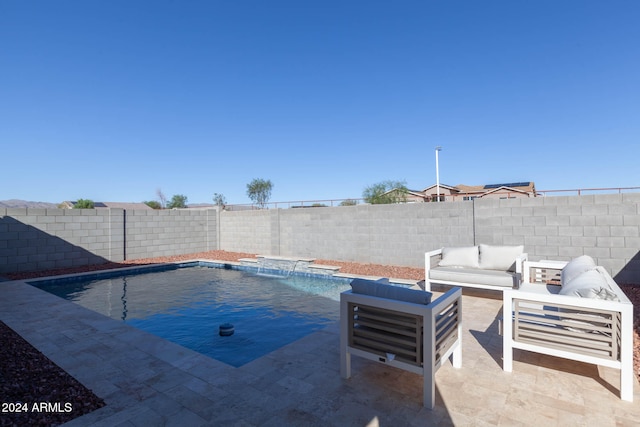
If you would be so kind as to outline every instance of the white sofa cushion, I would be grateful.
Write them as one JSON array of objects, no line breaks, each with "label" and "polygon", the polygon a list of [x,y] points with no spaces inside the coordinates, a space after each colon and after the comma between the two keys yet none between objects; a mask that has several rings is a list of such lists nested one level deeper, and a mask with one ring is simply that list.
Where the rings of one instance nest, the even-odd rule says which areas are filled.
[{"label": "white sofa cushion", "polygon": [[495,246],[483,244],[479,244],[479,267],[482,269],[508,271],[515,271],[516,267],[515,262],[517,257],[523,254],[524,250],[524,245],[512,246]]},{"label": "white sofa cushion", "polygon": [[598,270],[595,268],[584,272],[575,277],[568,283],[562,285],[559,294],[562,295],[577,296],[587,298],[593,298],[614,301],[619,301],[619,297],[613,291],[609,285],[605,276]]},{"label": "white sofa cushion", "polygon": [[470,247],[446,247],[442,249],[442,258],[439,262],[438,265],[442,267],[458,267],[479,268],[479,251],[478,246],[472,246]]},{"label": "white sofa cushion", "polygon": [[452,267],[437,267],[429,270],[429,279],[432,281],[440,281],[453,282],[461,285],[468,284],[483,285],[510,288],[514,287],[518,283],[514,274],[506,271],[474,269],[470,268]]},{"label": "white sofa cushion", "polygon": [[582,255],[572,260],[566,264],[561,273],[561,285],[564,286],[569,284],[573,280],[585,272],[593,269],[597,266],[594,261],[590,256],[586,255]]},{"label": "white sofa cushion", "polygon": [[431,301],[432,293],[427,291],[411,289],[398,286],[391,285],[387,283],[356,278],[351,281],[352,292],[381,298],[390,299],[417,304],[429,305]]}]

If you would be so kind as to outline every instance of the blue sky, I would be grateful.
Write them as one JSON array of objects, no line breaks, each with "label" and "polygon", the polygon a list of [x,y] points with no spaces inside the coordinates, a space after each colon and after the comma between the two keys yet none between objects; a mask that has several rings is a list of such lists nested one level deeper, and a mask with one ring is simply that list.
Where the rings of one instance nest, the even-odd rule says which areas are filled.
[{"label": "blue sky", "polygon": [[273,181],[272,201],[360,198],[365,187],[386,180],[405,181],[409,188],[421,189],[435,183],[435,146],[440,145],[440,182],[451,185],[534,181],[538,190],[640,186],[640,1],[564,0],[440,0],[404,1],[345,0],[71,1],[0,0],[0,198],[55,202],[85,198],[97,201],[143,201],[156,199],[157,188],[168,197],[183,193],[190,203],[211,203],[214,192],[223,194],[229,203],[249,203],[245,188],[254,177]]}]

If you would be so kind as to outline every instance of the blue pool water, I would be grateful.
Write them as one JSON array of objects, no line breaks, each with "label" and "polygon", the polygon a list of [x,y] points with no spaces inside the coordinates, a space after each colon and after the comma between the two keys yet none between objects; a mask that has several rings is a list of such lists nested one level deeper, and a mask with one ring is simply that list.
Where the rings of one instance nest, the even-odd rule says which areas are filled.
[{"label": "blue pool water", "polygon": [[[349,281],[301,276],[292,276],[288,278],[263,277],[245,271],[197,266],[164,271],[80,281],[49,281],[36,285],[40,288],[90,309],[191,349],[233,366],[238,367],[318,330],[339,319],[339,293],[349,288]],[[232,336],[219,336],[219,326],[225,323],[233,323],[235,331]]]}]

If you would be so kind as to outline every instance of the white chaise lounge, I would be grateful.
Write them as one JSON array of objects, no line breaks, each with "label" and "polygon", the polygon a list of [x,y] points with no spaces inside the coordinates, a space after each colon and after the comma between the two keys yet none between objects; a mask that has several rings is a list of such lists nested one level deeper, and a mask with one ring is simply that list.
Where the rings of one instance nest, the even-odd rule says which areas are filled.
[{"label": "white chaise lounge", "polygon": [[435,404],[435,373],[450,356],[455,369],[461,367],[462,346],[461,348],[462,294],[460,287],[452,289],[431,303],[431,292],[415,290],[359,279],[352,281],[352,289],[341,294],[340,346],[341,358],[341,376],[348,379],[351,375],[351,354],[422,375],[423,379],[423,405],[431,410]]},{"label": "white chaise lounge", "polygon": [[550,261],[524,262],[524,281],[519,289],[506,289],[503,294],[503,370],[511,372],[513,368],[513,349],[525,350],[613,368],[620,370],[620,396],[622,400],[633,401],[633,305],[604,268],[596,265],[591,257],[583,256],[568,262]]},{"label": "white chaise lounge", "polygon": [[522,277],[522,263],[528,258],[523,246],[500,246],[481,244],[476,246],[462,247],[446,247],[425,253],[425,290],[431,290],[431,284],[437,284],[497,290],[516,288],[520,285]]}]

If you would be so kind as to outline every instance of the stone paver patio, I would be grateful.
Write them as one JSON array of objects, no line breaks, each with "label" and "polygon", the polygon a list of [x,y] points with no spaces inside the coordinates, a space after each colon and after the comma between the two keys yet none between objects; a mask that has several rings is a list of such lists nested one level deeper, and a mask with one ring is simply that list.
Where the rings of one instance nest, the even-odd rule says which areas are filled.
[{"label": "stone paver patio", "polygon": [[422,407],[422,379],[417,375],[353,357],[353,378],[344,381],[339,374],[339,331],[337,323],[243,366],[235,368],[91,311],[21,282],[2,282],[0,286],[0,319],[53,361],[106,401],[105,407],[69,422],[64,426],[196,426],[200,425],[231,426],[333,426],[526,425],[563,426],[570,425],[633,426],[640,420],[640,385],[634,383],[634,403],[624,402],[618,398],[619,371],[531,353],[517,351],[512,374],[503,372],[501,363],[502,341],[497,331],[502,302],[495,293],[465,290],[463,300],[463,367],[456,371],[449,362],[436,373],[437,394],[436,407],[432,412]]}]

